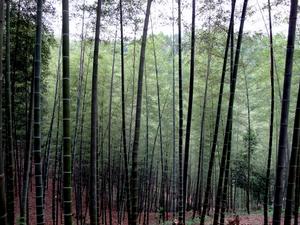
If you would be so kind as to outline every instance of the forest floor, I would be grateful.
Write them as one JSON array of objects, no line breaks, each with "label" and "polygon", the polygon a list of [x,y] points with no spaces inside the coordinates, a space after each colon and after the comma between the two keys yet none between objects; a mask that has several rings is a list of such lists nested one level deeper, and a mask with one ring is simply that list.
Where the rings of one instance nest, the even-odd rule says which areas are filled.
[{"label": "forest floor", "polygon": [[[246,215],[242,213],[238,214],[240,222],[239,225],[263,225],[263,215],[262,211],[251,212],[251,215]],[[45,195],[45,225],[53,225],[53,219],[52,215],[53,211],[52,204],[53,199],[51,187],[52,187],[51,181],[49,181],[48,188]],[[33,178],[31,184],[29,188],[29,200],[28,204],[29,210],[29,225],[36,225],[35,210],[35,195],[34,180]],[[192,219],[192,212],[186,212],[186,225],[193,225],[199,224],[199,218]],[[149,225],[158,225],[163,223],[159,223],[159,214],[152,212],[149,216]],[[16,195],[15,203],[16,223],[14,224],[18,224],[19,212],[19,199]],[[58,225],[62,224],[62,217],[63,217],[61,209],[62,205],[60,201],[57,213],[59,216],[58,221]],[[113,225],[119,225],[118,220],[118,214],[116,210],[114,210],[112,215],[113,219]],[[169,219],[164,225],[172,225],[172,213],[168,213]],[[228,214],[225,220],[225,224],[228,224],[228,221],[233,220],[234,215]],[[206,225],[212,224],[212,216],[208,216],[206,220]],[[86,216],[86,224],[89,224],[89,219],[88,212],[83,212]],[[143,213],[140,219],[138,224],[143,224]],[[76,222],[75,213],[73,217],[74,224],[78,224]],[[75,203],[73,206],[73,212],[76,212]],[[122,222],[122,225],[127,225],[127,222]],[[269,220],[269,224],[271,224],[271,217]],[[108,212],[106,217],[108,221]],[[126,217],[124,221],[127,221]],[[85,205],[83,208],[86,209]],[[269,215],[271,216],[271,212]],[[283,219],[282,222],[283,225]]]},{"label": "forest floor", "polygon": [[[262,212],[255,212],[255,213],[248,215],[239,215],[239,225],[260,225],[264,224],[264,217]],[[187,225],[199,225],[199,219],[197,218],[193,220],[191,219],[187,221]],[[234,215],[227,215],[225,219],[225,224],[229,224],[229,221],[233,221],[234,219]],[[205,224],[209,225],[212,224],[213,217],[211,216],[206,219],[207,222]],[[272,218],[269,218],[269,224],[272,224]],[[282,225],[283,223],[283,218],[282,220]]]},{"label": "forest floor", "polygon": [[[250,215],[239,215],[240,222],[239,225],[263,225],[263,216],[262,212],[257,212]],[[45,216],[45,225],[53,225],[52,214],[52,199],[51,195],[47,194],[46,193]],[[29,209],[30,213],[29,217],[30,225],[35,225],[35,200],[34,195],[30,192],[29,205]],[[149,225],[158,225],[163,223],[159,223],[159,217],[158,213],[150,213],[149,218]],[[191,219],[193,213],[189,212],[186,214],[186,218],[187,222],[186,225],[194,225],[199,224],[199,218]],[[113,225],[119,225],[117,218],[118,218],[117,211],[113,211]],[[58,225],[62,224],[62,214],[59,206],[58,214],[60,217],[58,220]],[[228,215],[225,220],[225,224],[230,224],[227,222],[234,219],[233,215]],[[206,220],[206,225],[212,224],[212,216],[208,216]],[[170,220],[164,223],[166,225],[172,225],[171,217],[171,212],[169,215]],[[18,204],[16,204],[16,218],[20,217],[19,216]],[[139,224],[142,224],[143,219],[143,215],[141,215],[141,219]],[[122,222],[122,225],[127,225],[127,218],[125,220],[126,222]],[[90,223],[87,215],[86,225]],[[76,223],[76,219],[74,214],[73,219],[75,225]],[[269,224],[271,224],[271,217],[269,220]],[[75,213],[75,205],[73,210]],[[107,221],[108,219],[108,212],[107,214]],[[282,222],[283,225],[283,219]]]},{"label": "forest floor", "polygon": [[[249,215],[244,213],[239,214],[235,214],[239,216],[239,225],[260,225],[264,224],[264,219],[263,212],[261,211],[258,211],[254,212]],[[192,213],[188,213],[186,214],[187,220],[186,225],[199,225],[200,223],[200,219],[198,218],[192,219]],[[235,219],[235,215],[231,214],[227,214],[225,220],[225,224],[229,224],[229,221],[233,221]],[[206,221],[205,224],[207,225],[211,225],[213,220],[213,215],[206,217]],[[272,223],[272,218],[270,217],[269,220],[269,224],[271,225]],[[272,214],[270,212],[268,216],[272,216]],[[282,217],[281,225],[284,221]],[[165,223],[171,225],[171,221],[170,223]],[[159,224],[157,223],[152,223],[155,224]]]}]

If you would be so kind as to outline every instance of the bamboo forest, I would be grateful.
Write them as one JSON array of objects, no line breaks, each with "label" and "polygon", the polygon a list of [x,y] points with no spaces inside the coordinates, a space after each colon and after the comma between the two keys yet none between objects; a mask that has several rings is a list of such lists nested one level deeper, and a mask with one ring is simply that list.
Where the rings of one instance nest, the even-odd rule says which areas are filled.
[{"label": "bamboo forest", "polygon": [[300,225],[300,24],[297,20],[298,0],[0,0],[0,225],[236,225]]}]

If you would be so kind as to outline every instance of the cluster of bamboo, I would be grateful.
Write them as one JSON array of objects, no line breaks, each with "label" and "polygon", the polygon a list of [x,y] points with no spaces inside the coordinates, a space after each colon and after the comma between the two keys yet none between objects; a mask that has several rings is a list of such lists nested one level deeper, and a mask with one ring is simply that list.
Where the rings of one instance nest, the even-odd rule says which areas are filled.
[{"label": "cluster of bamboo", "polygon": [[[204,225],[209,206],[209,196],[211,192],[212,177],[218,140],[219,127],[221,115],[223,92],[228,61],[230,57],[230,91],[224,140],[216,195],[213,221],[213,225],[224,224],[230,165],[233,113],[239,62],[243,36],[243,32],[247,9],[248,0],[244,0],[236,45],[234,53],[234,17],[236,1],[232,0],[231,16],[228,30],[221,77],[215,125],[203,202],[200,193],[201,186],[199,177],[204,165],[200,164],[204,149],[204,128],[206,101],[202,109],[199,162],[197,170],[196,199],[193,214],[194,218],[197,208],[200,213],[200,225]],[[126,205],[128,216],[128,224],[133,225],[138,224],[138,158],[142,108],[143,80],[145,76],[145,56],[148,27],[150,20],[150,12],[152,0],[147,0],[147,4],[141,43],[136,104],[134,135],[131,156],[131,165],[129,166],[127,149],[125,111],[125,80],[122,0],[119,1],[120,18],[121,50],[121,76],[122,144],[125,174]],[[27,146],[26,162],[24,176],[20,212],[20,224],[28,224],[27,212],[28,190],[30,163],[30,149],[33,148],[36,195],[36,221],[38,225],[45,224],[44,206],[45,200],[43,176],[49,172],[42,169],[42,163],[48,164],[48,160],[42,162],[41,151],[41,104],[40,97],[42,30],[42,22],[43,0],[37,0],[36,33],[34,64],[34,81],[32,87],[32,111],[30,115],[33,124],[28,128],[28,133],[33,139],[33,146]],[[194,86],[195,54],[195,32],[196,0],[192,0],[192,14],[189,91],[185,140],[183,136],[183,99],[182,76],[181,0],[178,0],[178,70],[179,92],[179,136],[178,155],[179,159],[178,190],[178,219],[177,223],[181,225],[186,223],[187,185]],[[63,204],[64,224],[71,225],[73,220],[72,207],[72,174],[76,143],[71,144],[70,93],[69,36],[69,0],[62,0],[62,90],[63,156],[62,178],[63,182]],[[4,174],[4,163],[1,145],[0,160],[0,225],[15,224],[13,149],[10,74],[10,0],[6,0],[6,43],[5,80],[7,104],[6,108],[7,128],[7,148],[5,158],[7,169]],[[281,116],[274,202],[273,225],[280,225],[283,202],[284,174],[286,158],[288,118],[292,71],[298,0],[291,1],[284,82]],[[89,207],[90,225],[99,225],[97,182],[97,156],[99,142],[98,137],[98,92],[97,88],[101,7],[102,1],[98,0],[94,44],[92,79],[91,126],[90,148]],[[300,132],[300,91],[299,89],[295,118],[291,157],[289,161],[288,180],[285,208],[285,225],[290,225],[292,220],[292,208],[298,209],[300,203],[293,200],[299,198],[299,190],[296,190],[296,184],[299,180],[300,154],[299,146]],[[264,224],[268,225],[268,202],[273,134],[274,108],[274,59],[270,0],[268,0],[269,16],[270,59],[271,103],[269,148],[264,200]],[[161,108],[158,78],[157,58],[155,48],[154,35],[152,35],[153,51],[155,63],[156,86],[158,99],[158,136],[162,139]],[[4,0],[0,1],[0,59],[3,55],[4,11]],[[109,127],[111,123],[112,90],[114,75],[115,53],[113,59],[110,95],[109,114]],[[165,222],[166,217],[164,193],[160,198],[162,222]],[[162,140],[160,140],[161,168],[162,178],[166,177],[163,161],[163,153]],[[248,181],[246,205],[249,212],[250,196],[250,181]],[[110,190],[112,184],[111,179],[113,173],[109,164],[108,174]],[[0,110],[0,140],[2,144],[2,110]],[[165,192],[167,186],[162,179],[161,192]],[[298,215],[296,209],[293,223],[297,225]],[[250,143],[248,149],[248,166],[250,169]],[[250,113],[248,104],[248,120],[250,134]],[[111,139],[111,133],[109,128],[108,135],[109,147]],[[204,100],[207,94],[207,81],[204,93]],[[112,207],[111,195],[109,195],[109,207]],[[2,59],[0,61],[0,71],[3,71]],[[112,224],[112,210],[110,210],[110,224]],[[175,85],[173,83],[173,102],[175,101],[174,92]],[[109,162],[112,154],[108,151]],[[175,124],[172,131],[175,135]],[[116,48],[116,40],[114,46],[114,53]],[[3,81],[1,76],[0,87]],[[208,57],[208,69],[210,61]],[[0,107],[2,109],[2,97]],[[250,177],[248,168],[248,180]],[[173,56],[173,67],[175,62]]]}]

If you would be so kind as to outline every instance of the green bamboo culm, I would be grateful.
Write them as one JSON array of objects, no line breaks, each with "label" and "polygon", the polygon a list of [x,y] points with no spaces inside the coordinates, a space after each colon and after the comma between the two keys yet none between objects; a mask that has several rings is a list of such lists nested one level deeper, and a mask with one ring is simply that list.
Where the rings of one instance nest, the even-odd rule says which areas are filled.
[{"label": "green bamboo culm", "polygon": [[235,55],[234,59],[233,70],[231,76],[230,89],[230,93],[226,123],[224,140],[220,168],[218,183],[215,204],[214,216],[213,225],[219,225],[219,217],[221,206],[222,195],[224,195],[224,189],[223,187],[225,171],[227,162],[230,164],[226,167],[230,167],[231,143],[231,133],[233,117],[233,112],[236,89],[236,83],[237,79],[239,62],[241,45],[242,45],[243,34],[244,24],[246,18],[246,14],[247,10],[248,0],[244,0],[243,5],[240,25],[239,29]]},{"label": "green bamboo culm", "polygon": [[186,199],[187,185],[188,168],[189,154],[190,139],[191,127],[192,116],[193,100],[194,81],[195,63],[195,19],[196,15],[195,11],[196,5],[196,1],[192,0],[192,16],[191,37],[191,48],[190,69],[190,75],[189,88],[188,109],[187,114],[186,135],[185,142],[184,157],[183,162],[184,160],[183,169],[183,220],[183,224],[185,224]]},{"label": "green bamboo culm", "polygon": [[265,182],[264,205],[263,203],[264,211],[264,225],[268,225],[269,220],[268,222],[269,215],[268,217],[269,198],[270,190],[269,191],[270,181],[271,168],[272,156],[273,143],[274,123],[274,119],[275,115],[274,111],[275,107],[275,97],[274,76],[275,78],[274,71],[275,67],[274,62],[274,56],[273,39],[272,24],[271,5],[270,0],[268,0],[268,6],[269,28],[269,38],[270,60],[270,76],[271,96],[270,113],[269,134],[269,138],[268,155],[267,168]]},{"label": "green bamboo culm", "polygon": [[130,215],[131,217],[130,210],[130,200],[129,193],[130,193],[129,189],[129,185],[128,164],[127,150],[126,131],[126,119],[125,114],[126,116],[125,105],[126,105],[125,98],[125,73],[124,52],[124,48],[123,27],[123,17],[122,4],[122,0],[120,0],[119,4],[120,8],[120,27],[121,57],[121,88],[122,116],[122,131],[123,151],[124,164],[125,174],[125,184],[126,200],[126,204],[128,217],[127,217],[129,222],[130,220]]},{"label": "green bamboo culm", "polygon": [[204,225],[205,219],[205,217],[207,213],[209,205],[209,196],[211,191],[212,185],[212,178],[213,170],[215,162],[215,156],[217,147],[218,139],[218,135],[220,127],[221,114],[224,85],[225,83],[225,77],[227,69],[227,63],[229,48],[230,43],[232,34],[231,32],[233,28],[234,24],[234,22],[235,0],[233,0],[229,26],[229,28],[227,32],[227,37],[225,50],[224,54],[222,70],[218,98],[217,108],[214,129],[213,140],[210,153],[209,164],[208,168],[206,186],[204,196],[203,206],[200,219],[200,225]]},{"label": "green bamboo culm", "polygon": [[[4,157],[3,159],[4,153],[4,149],[2,143],[2,133],[3,129],[2,116],[2,110],[0,110],[0,163],[0,214],[0,224],[5,225],[7,225],[7,214],[6,203],[5,190],[5,186],[4,161]],[[4,1],[0,1],[0,59],[4,58],[3,57],[3,40],[4,12]],[[0,60],[0,87],[4,86],[3,85],[3,74],[2,76],[3,71],[3,67],[2,60]],[[3,97],[2,98],[3,92],[1,87],[0,89],[0,109],[2,109],[2,105],[3,105],[2,101]]]},{"label": "green bamboo culm", "polygon": [[14,210],[14,183],[13,160],[13,147],[12,124],[12,116],[11,93],[11,79],[10,56],[10,1],[8,0],[6,2],[6,79],[5,83],[6,93],[6,109],[7,131],[7,140],[6,161],[5,159],[6,165],[6,174],[7,184],[6,188],[7,192],[6,191],[7,209],[7,218],[8,224],[13,225],[15,217]]},{"label": "green bamboo culm", "polygon": [[42,30],[42,0],[38,0],[37,3],[36,31],[35,49],[34,60],[34,87],[33,91],[34,99],[34,116],[33,135],[33,139],[34,145],[33,149],[35,170],[36,202],[36,219],[37,225],[44,224],[44,216],[43,183],[42,177],[41,154],[41,115],[40,102],[41,96],[40,92],[41,68],[41,46],[42,42],[41,38],[42,34],[41,28]]},{"label": "green bamboo culm", "polygon": [[178,97],[179,105],[178,103],[179,108],[178,112],[179,116],[178,141],[178,159],[179,163],[178,170],[178,212],[179,225],[183,225],[184,216],[183,191],[183,102],[182,75],[182,57],[181,24],[181,0],[177,0],[178,8],[178,60]]},{"label": "green bamboo culm", "polygon": [[97,179],[96,181],[97,173],[97,161],[96,163],[97,155],[97,149],[98,143],[97,132],[98,122],[97,124],[98,118],[98,101],[97,99],[98,91],[97,87],[98,83],[98,68],[99,48],[99,44],[100,26],[101,4],[101,0],[97,1],[96,25],[95,35],[94,50],[93,61],[92,84],[92,93],[91,116],[91,135],[90,158],[90,180],[89,195],[90,199],[89,201],[90,225],[98,225],[97,206]]},{"label": "green bamboo culm", "polygon": [[138,216],[138,158],[139,142],[140,132],[141,118],[142,94],[144,69],[147,38],[147,34],[151,7],[152,0],[147,0],[147,5],[145,17],[144,24],[142,39],[141,44],[140,59],[139,68],[138,81],[138,85],[136,101],[136,114],[134,139],[133,143],[132,152],[132,165],[130,182],[131,212],[131,217],[129,223],[131,225],[136,225]]},{"label": "green bamboo culm", "polygon": [[[300,153],[299,149],[300,143],[300,82],[299,85],[297,101],[295,114],[294,125],[293,137],[290,162],[289,166],[288,179],[288,184],[286,198],[285,216],[284,225],[292,225],[293,203],[297,191],[296,187],[296,183],[297,165],[298,156]],[[294,210],[299,210],[295,208]]]},{"label": "green bamboo culm", "polygon": [[62,10],[63,14],[62,19],[62,41],[63,71],[62,90],[63,96],[62,94],[63,108],[63,200],[64,222],[65,225],[72,225],[72,203],[71,196],[72,192],[71,179],[71,147],[70,124],[70,89],[69,54],[69,0],[62,0]]},{"label": "green bamboo culm", "polygon": [[[280,130],[279,136],[278,149],[275,184],[273,218],[272,225],[281,225],[281,217],[283,202],[284,188],[284,184],[286,168],[286,152],[288,151],[287,146],[288,126],[289,110],[291,90],[293,67],[294,48],[295,44],[296,32],[297,16],[298,0],[292,0],[291,3],[290,8],[289,25],[287,42],[285,67],[283,89],[281,107]],[[287,209],[289,210],[289,205]]]}]

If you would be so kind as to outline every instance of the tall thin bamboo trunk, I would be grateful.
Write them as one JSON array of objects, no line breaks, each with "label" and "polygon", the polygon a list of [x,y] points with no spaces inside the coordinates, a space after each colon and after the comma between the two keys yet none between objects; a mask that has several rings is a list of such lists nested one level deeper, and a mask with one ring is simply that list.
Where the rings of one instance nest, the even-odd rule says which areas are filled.
[{"label": "tall thin bamboo trunk", "polygon": [[215,208],[213,224],[217,225],[219,221],[219,213],[221,205],[222,194],[223,190],[223,185],[226,163],[227,159],[229,163],[231,148],[230,150],[229,145],[231,134],[232,121],[233,115],[233,108],[235,96],[236,82],[238,70],[239,59],[241,47],[242,42],[243,34],[244,23],[246,15],[248,0],[244,0],[241,18],[240,26],[239,30],[236,50],[234,62],[234,66],[230,84],[230,95],[228,109],[226,124],[225,134],[221,162],[219,176],[217,192],[215,203]]},{"label": "tall thin bamboo trunk", "polygon": [[288,178],[288,184],[286,198],[285,216],[284,225],[290,225],[292,221],[292,211],[295,193],[296,192],[300,190],[295,189],[296,185],[297,164],[298,156],[300,153],[299,147],[300,145],[300,84],[299,86],[298,95],[296,109],[294,123],[293,139],[292,144],[292,148],[289,167]]},{"label": "tall thin bamboo trunk", "polygon": [[98,132],[97,133],[98,123],[98,90],[98,68],[99,46],[100,25],[101,5],[101,0],[98,0],[97,7],[95,39],[94,48],[93,64],[92,85],[92,94],[91,117],[91,133],[90,166],[90,176],[89,205],[90,221],[91,225],[98,225],[97,206],[97,184],[96,180],[97,174],[97,168],[96,168],[98,140],[97,136]]},{"label": "tall thin bamboo trunk", "polygon": [[36,218],[37,224],[44,224],[44,195],[42,175],[41,154],[41,96],[40,92],[41,92],[40,86],[41,74],[41,55],[42,33],[42,10],[43,4],[42,0],[38,0],[37,3],[37,8],[36,31],[36,38],[35,47],[34,66],[34,112],[33,139],[34,143],[33,148],[34,159],[35,171],[36,198]]},{"label": "tall thin bamboo trunk", "polygon": [[194,84],[195,62],[195,28],[196,6],[196,0],[192,0],[192,17],[191,38],[191,50],[190,71],[190,76],[189,95],[188,106],[187,117],[185,141],[184,157],[183,172],[183,224],[185,224],[185,220],[186,200],[187,186],[188,168],[189,156],[190,138],[191,134],[192,116],[193,103],[194,89]]},{"label": "tall thin bamboo trunk", "polygon": [[298,225],[298,221],[299,219],[298,217],[299,213],[300,197],[300,166],[300,151],[298,151],[297,162],[296,184],[296,186],[295,191],[296,191],[295,195],[295,199],[294,214],[294,225]]},{"label": "tall thin bamboo trunk", "polygon": [[[5,152],[5,148],[3,148],[3,143],[2,145],[3,137],[2,138],[3,130],[3,117],[2,113],[3,99],[3,93],[2,89],[3,83],[3,64],[1,59],[0,62],[0,163],[1,161],[0,168],[0,224],[7,225],[7,210],[6,206],[5,185],[5,176],[4,172],[5,166],[4,156]],[[3,57],[3,42],[4,22],[4,1],[0,1],[0,59],[4,58]]]},{"label": "tall thin bamboo trunk", "polygon": [[[52,187],[52,215],[53,225],[56,225],[58,220],[57,213],[56,215],[57,209],[57,205],[58,199],[56,190],[57,186],[57,182],[59,174],[58,173],[58,169],[57,169],[60,164],[59,160],[61,152],[60,151],[60,126],[61,106],[61,89],[59,89],[58,96],[57,116],[56,119],[56,128],[55,147],[55,151],[54,166],[53,170]],[[59,82],[59,88],[61,88],[61,79]],[[61,61],[60,62],[59,60],[58,65],[61,65]],[[60,52],[61,54],[61,50],[60,48]]]},{"label": "tall thin bamboo trunk", "polygon": [[112,149],[111,144],[112,146],[111,135],[112,113],[112,109],[113,91],[113,87],[115,71],[115,59],[116,49],[116,45],[117,29],[115,33],[115,38],[113,50],[112,66],[112,70],[110,86],[109,108],[108,117],[109,117],[108,120],[108,187],[109,191],[108,195],[109,199],[108,203],[109,211],[109,224],[112,225],[113,221],[112,220],[112,197],[113,191],[112,184],[112,180],[111,176],[112,174],[111,157]]},{"label": "tall thin bamboo trunk", "polygon": [[124,48],[123,27],[123,19],[122,0],[120,0],[120,25],[121,45],[121,91],[122,111],[122,132],[123,150],[123,154],[124,166],[125,172],[124,170],[125,176],[125,185],[126,199],[127,215],[127,220],[130,221],[130,215],[131,210],[130,205],[130,201],[129,192],[130,194],[129,185],[128,162],[127,149],[127,140],[126,131],[125,102],[125,73],[124,52]]},{"label": "tall thin bamboo trunk", "polygon": [[211,190],[212,180],[213,171],[214,167],[215,155],[217,147],[219,128],[219,127],[221,116],[222,101],[223,95],[224,83],[226,71],[228,54],[229,50],[229,46],[231,38],[231,34],[233,27],[234,18],[235,0],[233,0],[232,5],[233,3],[231,14],[228,32],[227,33],[227,37],[225,50],[224,57],[222,72],[220,84],[218,103],[217,107],[216,120],[214,129],[213,140],[211,149],[211,153],[209,161],[209,165],[207,179],[205,192],[202,212],[201,214],[200,225],[204,225],[205,217],[206,216],[209,205],[209,198]]},{"label": "tall thin bamboo trunk", "polygon": [[164,165],[163,148],[162,129],[161,118],[161,113],[160,94],[160,89],[158,73],[158,67],[156,51],[153,30],[152,21],[151,19],[152,38],[153,52],[155,69],[156,87],[157,97],[158,115],[159,129],[160,149],[161,170],[161,182],[160,199],[160,203],[159,201],[160,207],[160,220],[161,218],[164,223],[165,221],[165,196],[165,183],[166,175],[164,169],[165,169]]},{"label": "tall thin bamboo trunk", "polygon": [[[222,198],[221,214],[220,217],[220,225],[224,225],[225,221],[225,211],[227,207],[228,203],[227,199],[228,191],[229,176],[230,170],[230,155],[228,150],[227,155],[227,157],[225,169],[225,176],[223,188],[222,193],[223,191]],[[230,92],[232,88],[233,69],[234,67],[234,20],[233,23],[231,30],[230,41]],[[228,144],[228,149],[231,149],[232,141],[232,125],[231,123],[229,139]],[[230,10],[234,11],[235,5],[235,1],[232,1],[232,9]]]},{"label": "tall thin bamboo trunk", "polygon": [[133,53],[132,72],[132,84],[131,103],[130,119],[129,128],[129,133],[128,138],[129,136],[128,153],[128,163],[130,163],[130,158],[132,147],[132,137],[133,119],[134,105],[135,87],[136,66],[136,47],[137,43],[136,40],[137,24],[135,20],[134,36],[133,45]]},{"label": "tall thin bamboo trunk", "polygon": [[196,190],[194,206],[193,211],[193,219],[195,216],[197,210],[201,215],[202,195],[202,185],[201,187],[203,177],[201,175],[203,171],[203,159],[205,139],[205,133],[204,129],[205,125],[206,103],[207,103],[208,82],[210,73],[211,57],[211,51],[212,45],[209,43],[208,51],[207,66],[204,95],[203,100],[202,112],[200,126],[200,134],[199,153],[198,160],[197,177]]},{"label": "tall thin bamboo trunk", "polygon": [[[156,184],[152,184],[153,179],[152,174],[153,174],[153,170],[154,164],[153,166],[155,147],[156,147],[156,143],[159,131],[159,124],[158,124],[154,138],[154,139],[151,155],[149,173],[147,185],[148,186],[147,191],[148,192],[147,194],[149,199],[147,205],[147,213],[146,224],[148,225],[149,223],[149,215],[151,208],[151,207],[153,200],[153,196],[151,196],[151,190],[150,190],[152,185],[154,186]],[[168,94],[164,103],[162,111],[162,115],[163,115],[167,101],[168,96]],[[146,80],[146,77],[145,78]]]},{"label": "tall thin bamboo trunk", "polygon": [[250,176],[251,172],[250,172],[251,150],[251,124],[250,109],[249,94],[248,81],[246,75],[245,73],[245,81],[246,97],[247,109],[248,127],[248,138],[247,143],[248,141],[247,148],[247,180],[246,199],[246,203],[247,213],[250,214]]},{"label": "tall thin bamboo trunk", "polygon": [[172,159],[172,204],[173,216],[175,219],[176,213],[176,202],[177,198],[176,185],[177,181],[176,176],[177,165],[176,158],[176,114],[175,110],[176,106],[175,99],[176,101],[175,92],[175,27],[174,6],[174,0],[172,0],[172,140],[172,154],[173,161]]},{"label": "tall thin bamboo trunk", "polygon": [[144,168],[146,175],[145,181],[146,179],[145,186],[146,191],[145,204],[145,210],[144,221],[143,225],[146,225],[146,221],[148,221],[147,224],[148,225],[149,220],[145,220],[149,217],[148,205],[150,193],[150,189],[151,181],[152,177],[148,175],[152,173],[150,172],[151,173],[148,172],[149,164],[149,110],[148,89],[148,78],[146,69],[146,65],[145,67],[145,91],[146,109],[146,150],[145,154],[146,154],[145,170]]},{"label": "tall thin bamboo trunk", "polygon": [[[30,87],[29,100],[29,108],[27,105],[26,108],[26,146],[24,150],[23,159],[23,175],[22,173],[23,179],[20,203],[20,224],[25,224],[23,223],[29,224],[28,200],[28,196],[30,180],[30,176],[32,161],[32,156],[33,134],[33,120],[34,120],[33,116],[34,112],[33,113],[34,107],[33,108],[34,96],[33,92],[34,88],[34,77],[33,68],[32,70],[30,82],[31,83]],[[27,64],[29,60],[27,56]],[[26,104],[28,105],[27,101]]]},{"label": "tall thin bamboo trunk", "polygon": [[182,91],[183,93],[182,86],[182,48],[181,44],[182,40],[181,35],[181,0],[177,0],[178,6],[178,75],[179,101],[179,132],[178,159],[178,165],[179,163],[178,172],[178,200],[179,224],[182,225],[184,220],[184,214],[183,183],[183,100]]},{"label": "tall thin bamboo trunk", "polygon": [[14,224],[15,217],[14,210],[14,169],[13,160],[14,156],[13,149],[13,145],[12,122],[12,114],[11,91],[11,83],[10,54],[10,0],[6,0],[6,75],[5,79],[6,79],[5,83],[6,93],[6,102],[7,106],[6,110],[7,128],[7,146],[5,162],[6,164],[6,176],[7,184],[6,188],[7,194],[6,198],[7,202],[7,220],[10,225]]},{"label": "tall thin bamboo trunk", "polygon": [[[18,202],[20,206],[21,204],[21,191],[19,187],[21,187],[20,165],[19,154],[20,150],[17,144],[18,139],[16,125],[17,125],[16,114],[15,99],[16,93],[16,64],[17,50],[15,50],[19,48],[20,40],[19,42],[20,38],[19,35],[15,35],[14,40],[11,41],[11,43],[15,43],[14,50],[13,49],[14,54],[12,55],[11,56],[11,76],[11,100],[12,122],[12,134],[13,138],[14,156],[14,171],[15,175],[14,179],[15,185],[14,184],[15,190],[15,195],[18,195]],[[21,5],[21,0],[18,0],[17,6],[16,19],[16,30],[16,34],[18,34],[20,29],[20,25]]]},{"label": "tall thin bamboo trunk", "polygon": [[52,112],[50,123],[50,127],[49,128],[47,137],[45,145],[46,145],[43,160],[42,172],[44,191],[44,197],[45,199],[45,194],[48,184],[48,173],[49,169],[50,153],[52,141],[53,126],[54,124],[55,114],[56,108],[58,101],[58,90],[59,78],[61,71],[60,72],[61,67],[60,65],[61,51],[61,47],[59,47],[58,67],[56,73],[56,79],[54,91],[54,98]]},{"label": "tall thin bamboo trunk", "polygon": [[81,211],[82,207],[81,178],[82,180],[81,173],[81,168],[82,170],[81,163],[82,149],[79,149],[79,152],[77,156],[78,135],[78,131],[79,133],[81,128],[80,119],[80,115],[84,112],[81,112],[82,100],[83,81],[85,68],[84,64],[85,62],[86,41],[85,40],[85,0],[83,6],[81,22],[81,32],[80,51],[79,68],[77,90],[77,100],[76,107],[75,124],[71,150],[72,154],[72,170],[78,171],[79,175],[75,172],[74,171],[73,177],[73,182],[75,186],[76,209],[76,216],[77,224],[82,221]]},{"label": "tall thin bamboo trunk", "polygon": [[137,225],[138,209],[137,199],[138,197],[138,187],[137,183],[138,175],[138,156],[139,144],[140,130],[141,114],[142,98],[143,78],[144,70],[145,56],[147,37],[148,26],[149,22],[150,12],[152,0],[147,0],[147,5],[145,17],[144,24],[142,39],[141,45],[140,60],[138,78],[138,88],[137,92],[136,111],[136,117],[134,138],[132,152],[132,167],[130,184],[131,202],[132,211],[131,219],[129,224],[133,225]]},{"label": "tall thin bamboo trunk", "polygon": [[283,94],[282,99],[280,127],[279,141],[277,161],[276,172],[275,190],[274,199],[273,225],[280,225],[281,219],[281,215],[283,199],[284,179],[286,168],[285,162],[286,162],[287,143],[288,129],[288,121],[289,107],[290,97],[291,83],[293,63],[293,59],[295,38],[296,28],[297,14],[298,0],[291,0],[290,10],[289,27],[286,53],[286,57],[284,77]]},{"label": "tall thin bamboo trunk", "polygon": [[189,92],[188,106],[187,117],[186,133],[185,142],[184,160],[183,175],[183,201],[184,199],[183,206],[183,224],[185,224],[185,218],[186,202],[187,188],[188,166],[189,157],[190,135],[191,130],[192,114],[193,100],[194,82],[194,74],[195,60],[194,62],[195,54],[195,20],[196,12],[195,14],[196,1],[192,0],[192,15],[191,36],[191,46],[190,67],[190,71]]},{"label": "tall thin bamboo trunk", "polygon": [[63,58],[62,63],[63,74],[62,79],[62,100],[63,118],[62,116],[63,124],[63,203],[64,225],[72,225],[72,189],[71,150],[71,125],[70,112],[71,108],[70,101],[70,81],[69,48],[69,0],[62,0],[62,10],[63,14],[62,21],[62,54]]},{"label": "tall thin bamboo trunk", "polygon": [[[228,203],[228,199],[227,198],[229,190],[228,189],[229,178],[230,166],[230,160],[231,156],[230,151],[227,151],[227,158],[225,168],[225,175],[223,188],[222,192],[222,202],[220,220],[220,225],[224,225],[225,221],[225,211],[227,207]],[[232,123],[231,125],[229,138],[228,145],[228,149],[231,149],[232,137]]]},{"label": "tall thin bamboo trunk", "polygon": [[274,58],[273,39],[272,24],[271,7],[270,0],[268,0],[268,5],[269,25],[269,45],[270,51],[270,73],[271,93],[271,98],[270,125],[269,136],[268,157],[267,167],[266,178],[265,188],[264,199],[264,225],[268,225],[268,203],[269,195],[270,177],[271,167],[272,151],[273,143],[274,115],[275,103],[274,72]]},{"label": "tall thin bamboo trunk", "polygon": [[31,167],[32,144],[33,134],[34,106],[34,92],[33,94],[34,86],[34,73],[32,74],[31,85],[30,100],[28,117],[27,122],[28,120],[26,147],[24,159],[24,164],[23,181],[20,210],[20,224],[29,223],[27,222],[29,218],[26,218],[28,213],[27,211],[28,197],[29,182],[30,182],[29,178]]},{"label": "tall thin bamboo trunk", "polygon": [[[86,103],[85,99],[86,101],[87,86],[88,80],[89,70],[86,71],[85,80],[83,93],[82,106],[82,110],[80,127],[79,136],[80,134],[79,151],[79,173],[80,171],[79,180],[79,185],[78,183],[79,188],[78,193],[79,191],[79,205],[80,225],[83,225],[85,217],[83,213],[83,202],[82,204],[83,199],[84,185],[85,185],[84,181],[83,172],[83,165],[82,158],[84,157],[83,154],[83,135],[85,119]],[[90,61],[90,57],[88,57],[87,69],[88,67],[89,69]]]},{"label": "tall thin bamboo trunk", "polygon": [[83,5],[82,13],[81,26],[81,34],[80,53],[79,72],[78,76],[77,93],[77,103],[75,119],[75,124],[73,137],[72,154],[72,170],[74,167],[77,148],[77,142],[78,132],[79,120],[81,108],[82,88],[83,78],[84,74],[84,70],[85,50],[86,46],[85,39],[85,33],[84,35],[85,29],[85,0],[84,0]]}]

